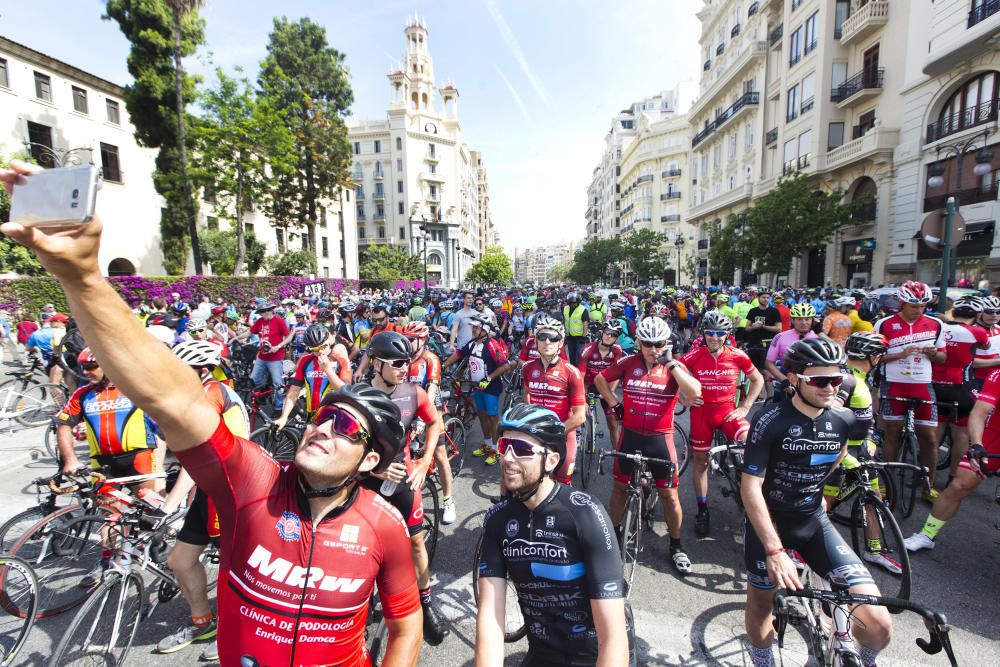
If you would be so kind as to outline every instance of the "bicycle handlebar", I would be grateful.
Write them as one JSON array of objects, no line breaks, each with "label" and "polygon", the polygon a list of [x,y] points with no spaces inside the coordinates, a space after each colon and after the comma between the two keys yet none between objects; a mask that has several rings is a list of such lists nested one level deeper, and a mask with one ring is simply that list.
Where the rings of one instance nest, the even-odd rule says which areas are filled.
[{"label": "bicycle handlebar", "polygon": [[626,453],[617,451],[601,450],[599,453],[598,470],[599,474],[604,474],[603,467],[604,458],[609,456],[629,460],[636,464],[645,466],[650,463],[664,465],[668,467],[668,477],[672,477],[672,471],[675,466],[673,461],[650,457],[647,457],[638,453]]}]

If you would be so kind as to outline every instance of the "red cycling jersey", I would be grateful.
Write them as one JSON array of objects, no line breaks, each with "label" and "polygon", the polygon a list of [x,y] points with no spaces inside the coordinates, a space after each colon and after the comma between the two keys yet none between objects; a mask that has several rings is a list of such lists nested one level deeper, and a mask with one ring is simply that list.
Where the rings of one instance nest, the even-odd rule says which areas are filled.
[{"label": "red cycling jersey", "polygon": [[221,563],[218,588],[219,654],[222,665],[240,664],[242,656],[252,656],[259,665],[370,665],[365,648],[365,619],[376,581],[386,618],[403,618],[418,611],[420,605],[406,528],[398,512],[389,503],[366,489],[356,488],[347,502],[314,526],[293,465],[276,462],[251,441],[233,436],[222,421],[207,442],[176,455],[200,488],[215,502],[221,521]]},{"label": "red cycling jersey", "polygon": [[586,401],[583,378],[579,370],[560,357],[552,366],[545,369],[540,359],[532,361],[525,365],[523,372],[524,381],[530,403],[544,406],[557,414],[564,423],[569,417],[572,407],[585,405]]},{"label": "red cycling jersey", "polygon": [[624,411],[623,428],[643,434],[672,433],[674,429],[674,411],[680,389],[666,365],[657,364],[651,369],[647,369],[641,354],[635,354],[618,360],[614,365],[602,371],[601,375],[609,382],[621,380],[623,388]]},{"label": "red cycling jersey", "polygon": [[578,369],[584,376],[585,385],[593,384],[594,378],[604,370],[614,364],[623,354],[622,348],[617,344],[612,345],[607,355],[602,357],[600,350],[599,343],[595,341],[585,346],[580,354],[578,365]]},{"label": "red cycling jersey", "polygon": [[[888,354],[899,353],[910,347],[934,347],[940,350],[945,348],[945,342],[942,334],[944,326],[941,321],[926,315],[921,315],[911,325],[897,313],[875,323],[874,330],[886,337],[888,344]],[[932,363],[925,354],[915,353],[883,364],[884,377],[891,383],[927,385],[932,381]]]},{"label": "red cycling jersey", "polygon": [[933,383],[957,385],[963,384],[971,380],[971,365],[978,349],[985,350],[989,348],[989,338],[986,330],[979,326],[952,322],[944,325],[944,338],[946,345],[947,355],[945,361],[940,364],[932,364],[932,379]]},{"label": "red cycling jersey", "polygon": [[[976,400],[987,403],[995,408],[1000,401],[1000,369],[994,369],[990,374],[983,386],[976,395]],[[994,409],[990,414],[985,423],[985,430],[1000,433],[1000,411]]]},{"label": "red cycling jersey", "polygon": [[430,383],[441,385],[441,363],[439,358],[436,354],[425,348],[418,357],[412,360],[409,369],[408,376],[408,381],[417,384],[426,390]]},{"label": "red cycling jersey", "polygon": [[701,384],[703,403],[722,403],[735,404],[735,394],[741,372],[749,376],[755,368],[746,352],[725,344],[716,358],[704,345],[692,350],[683,356],[679,360]]},{"label": "red cycling jersey", "polygon": [[[988,349],[976,351],[976,357],[979,359],[995,359],[1000,356],[1000,326],[992,326],[987,331],[989,345]],[[980,367],[974,369],[974,376],[984,382],[997,367],[993,367]]]},{"label": "red cycling jersey", "polygon": [[[529,336],[520,350],[519,357],[520,362],[527,362],[539,359],[540,355],[537,349],[537,345],[534,336]],[[564,360],[568,360],[568,356],[564,345],[560,352],[560,358]]]}]

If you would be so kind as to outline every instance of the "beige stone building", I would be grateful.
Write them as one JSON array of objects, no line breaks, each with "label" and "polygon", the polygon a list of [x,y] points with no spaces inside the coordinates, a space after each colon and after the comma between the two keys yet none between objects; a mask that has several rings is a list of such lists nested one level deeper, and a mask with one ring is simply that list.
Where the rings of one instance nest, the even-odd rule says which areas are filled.
[{"label": "beige stone building", "polygon": [[493,222],[490,204],[490,195],[488,175],[484,159],[482,153],[478,151],[471,151],[471,159],[476,169],[476,180],[478,204],[478,231],[479,245],[478,254],[480,258],[488,248],[500,245],[499,233]]}]

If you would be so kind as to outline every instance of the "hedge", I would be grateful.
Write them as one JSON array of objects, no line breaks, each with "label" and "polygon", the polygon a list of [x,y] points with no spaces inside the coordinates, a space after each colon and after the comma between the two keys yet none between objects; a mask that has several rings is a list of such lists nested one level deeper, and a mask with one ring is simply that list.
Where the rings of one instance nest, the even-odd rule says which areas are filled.
[{"label": "hedge", "polygon": [[[161,296],[169,299],[173,292],[179,293],[184,301],[194,301],[204,293],[213,301],[220,297],[235,304],[247,304],[257,296],[275,300],[302,297],[304,284],[318,280],[296,276],[232,277],[204,276],[186,276],[155,278],[133,276],[109,277],[109,282],[130,305],[136,307],[142,300]],[[0,280],[0,309],[13,311],[23,307],[30,312],[39,312],[46,303],[53,303],[59,312],[68,312],[65,294],[57,280],[50,277],[26,277]],[[339,293],[358,289],[358,281],[347,279],[323,279],[328,293]]]}]

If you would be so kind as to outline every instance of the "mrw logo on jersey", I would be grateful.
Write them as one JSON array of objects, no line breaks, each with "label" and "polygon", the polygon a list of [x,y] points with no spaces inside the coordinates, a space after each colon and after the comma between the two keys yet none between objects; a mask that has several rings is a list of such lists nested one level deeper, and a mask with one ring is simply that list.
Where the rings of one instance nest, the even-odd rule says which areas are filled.
[{"label": "mrw logo on jersey", "polygon": [[322,568],[294,566],[290,561],[280,558],[272,559],[272,553],[261,545],[258,545],[247,561],[247,567],[255,569],[262,576],[294,588],[312,588],[324,591],[351,593],[355,592],[365,583],[366,579],[344,578],[325,574]]}]

